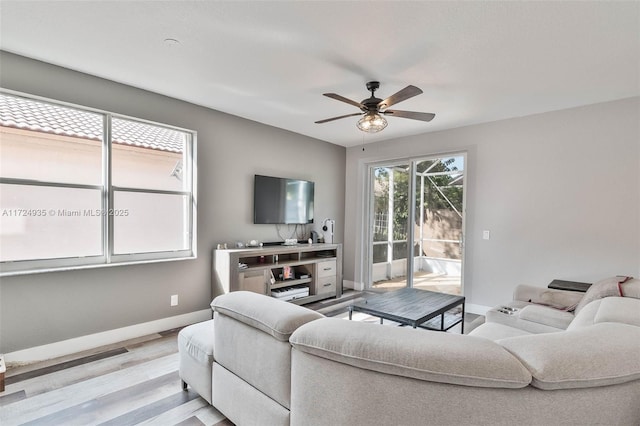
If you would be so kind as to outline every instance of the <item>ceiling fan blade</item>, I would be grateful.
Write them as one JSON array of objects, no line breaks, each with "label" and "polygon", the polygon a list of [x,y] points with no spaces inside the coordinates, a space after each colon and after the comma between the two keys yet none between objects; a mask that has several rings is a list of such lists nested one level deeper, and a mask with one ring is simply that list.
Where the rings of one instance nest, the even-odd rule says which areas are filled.
[{"label": "ceiling fan blade", "polygon": [[387,98],[381,101],[378,105],[379,108],[387,108],[393,105],[413,97],[423,93],[421,89],[412,85],[410,85]]},{"label": "ceiling fan blade", "polygon": [[398,117],[411,119],[423,121],[428,122],[432,120],[435,116],[435,114],[431,113],[414,112],[410,111],[392,110],[386,110],[382,114]]},{"label": "ceiling fan blade", "polygon": [[349,99],[337,94],[333,93],[325,93],[323,95],[333,99],[341,101],[357,107],[361,109],[365,107],[360,103]]},{"label": "ceiling fan blade", "polygon": [[362,113],[352,113],[354,114],[349,114],[326,119],[317,121],[314,123],[318,124],[321,124],[332,121],[340,119],[349,117],[362,115]]}]

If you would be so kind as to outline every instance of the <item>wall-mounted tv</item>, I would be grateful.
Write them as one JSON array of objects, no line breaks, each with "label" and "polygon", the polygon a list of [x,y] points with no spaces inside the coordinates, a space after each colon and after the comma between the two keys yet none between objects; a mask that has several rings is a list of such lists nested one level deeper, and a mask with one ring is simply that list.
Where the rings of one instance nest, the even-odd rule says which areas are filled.
[{"label": "wall-mounted tv", "polygon": [[314,223],[314,182],[302,180],[255,175],[254,184],[254,224],[303,224]]}]

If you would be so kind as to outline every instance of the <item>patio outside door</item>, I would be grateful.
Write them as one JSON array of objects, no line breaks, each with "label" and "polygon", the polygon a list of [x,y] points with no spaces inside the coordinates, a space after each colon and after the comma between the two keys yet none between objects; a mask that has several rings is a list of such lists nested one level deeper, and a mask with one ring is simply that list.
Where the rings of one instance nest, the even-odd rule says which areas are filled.
[{"label": "patio outside door", "polygon": [[370,166],[369,250],[368,287],[381,290],[404,287],[413,287],[454,294],[462,294],[462,271],[464,231],[464,174],[465,154],[459,154],[454,156],[414,159],[407,161]]},{"label": "patio outside door", "polygon": [[411,183],[410,163],[403,163],[375,166],[370,169],[370,181],[372,208],[370,212],[371,234],[371,256],[372,262],[370,266],[372,282],[377,287],[405,287],[411,280],[408,274],[412,269],[408,267],[407,261],[412,259],[407,256],[409,244],[409,204],[408,196]]}]

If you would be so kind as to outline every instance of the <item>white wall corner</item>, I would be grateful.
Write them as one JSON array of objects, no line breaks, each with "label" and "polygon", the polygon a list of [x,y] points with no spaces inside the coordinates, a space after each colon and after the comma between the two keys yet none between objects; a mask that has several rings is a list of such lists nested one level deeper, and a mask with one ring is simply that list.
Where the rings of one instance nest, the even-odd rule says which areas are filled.
[{"label": "white wall corner", "polygon": [[5,362],[10,365],[18,365],[32,363],[67,355],[148,335],[212,319],[212,309],[207,309],[198,311],[170,317],[89,335],[17,351],[5,354]]},{"label": "white wall corner", "polygon": [[364,289],[364,283],[356,283],[355,281],[347,280],[343,280],[343,287],[346,288],[352,289],[358,291],[363,291]]}]

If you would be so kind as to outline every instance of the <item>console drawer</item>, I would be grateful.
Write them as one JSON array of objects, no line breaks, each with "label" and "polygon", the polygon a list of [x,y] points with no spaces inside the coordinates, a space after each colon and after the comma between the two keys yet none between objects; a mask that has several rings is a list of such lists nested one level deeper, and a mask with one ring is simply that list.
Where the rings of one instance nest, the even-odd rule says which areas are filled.
[{"label": "console drawer", "polygon": [[336,279],[335,275],[331,277],[321,277],[317,279],[316,290],[317,288],[316,294],[336,293]]},{"label": "console drawer", "polygon": [[239,290],[250,291],[262,294],[266,294],[266,284],[265,273],[262,269],[257,271],[247,271],[239,273]]},{"label": "console drawer", "polygon": [[318,278],[327,277],[336,277],[336,260],[334,259],[317,263],[317,274],[316,274]]}]

